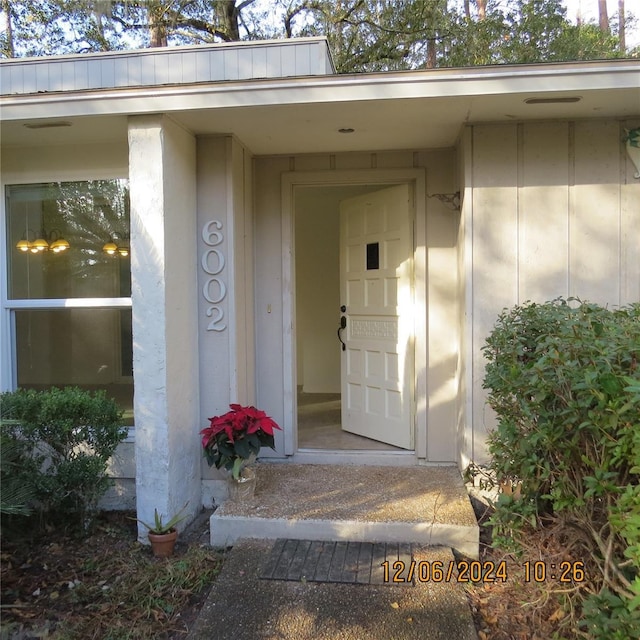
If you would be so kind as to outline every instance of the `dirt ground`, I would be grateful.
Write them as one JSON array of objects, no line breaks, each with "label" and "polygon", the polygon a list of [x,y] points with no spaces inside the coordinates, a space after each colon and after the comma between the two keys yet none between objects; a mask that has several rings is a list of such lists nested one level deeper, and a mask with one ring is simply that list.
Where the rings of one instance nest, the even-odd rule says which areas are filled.
[{"label": "dirt ground", "polygon": [[[3,541],[0,562],[2,598],[2,640],[19,640],[83,638],[109,639],[132,638],[184,638],[195,619],[223,558],[223,554],[208,548],[208,511],[204,513],[181,535],[172,564],[152,558],[149,549],[135,542],[136,526],[130,514],[112,513],[102,515],[94,532],[87,538],[81,540],[54,534],[42,539],[20,544]],[[542,542],[535,554],[516,559],[490,548],[490,529],[484,527],[481,536],[481,565],[499,567],[503,580],[469,582],[466,588],[480,640],[546,640],[559,631],[562,638],[576,638],[571,632],[561,627],[572,627],[560,603],[567,586],[556,584],[550,578],[540,583],[525,581],[524,562],[544,560],[548,563],[562,552],[544,548]],[[158,585],[154,597],[136,595],[136,579]],[[186,573],[185,581],[170,585],[165,584],[167,570]],[[487,521],[488,512],[485,506],[475,500],[474,508],[481,524]],[[201,581],[202,567],[212,570],[208,578]]]}]

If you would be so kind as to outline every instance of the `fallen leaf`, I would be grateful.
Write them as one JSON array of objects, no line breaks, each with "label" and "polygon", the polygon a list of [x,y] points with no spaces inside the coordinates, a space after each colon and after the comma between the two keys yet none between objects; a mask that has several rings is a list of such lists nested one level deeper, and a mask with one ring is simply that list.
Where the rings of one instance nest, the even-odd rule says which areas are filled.
[{"label": "fallen leaf", "polygon": [[399,609],[399,604],[396,602],[392,602],[390,606],[395,609]]},{"label": "fallen leaf", "polygon": [[59,592],[57,591],[53,591],[50,595],[50,599],[54,600],[58,598],[59,596]]},{"label": "fallen leaf", "polygon": [[564,617],[565,613],[563,609],[562,608],[558,608],[548,619],[549,622],[555,622],[562,619]]},{"label": "fallen leaf", "polygon": [[409,623],[412,623],[413,622],[413,618],[411,617],[410,617],[405,620]]}]

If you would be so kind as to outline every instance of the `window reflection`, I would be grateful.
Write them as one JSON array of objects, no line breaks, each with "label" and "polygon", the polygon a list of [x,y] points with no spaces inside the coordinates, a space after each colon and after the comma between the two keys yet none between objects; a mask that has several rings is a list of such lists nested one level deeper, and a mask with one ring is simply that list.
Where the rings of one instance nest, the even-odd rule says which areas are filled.
[{"label": "window reflection", "polygon": [[[131,291],[129,243],[130,227],[128,182],[124,180],[96,180],[92,181],[14,185],[6,187],[6,259],[8,278],[8,307],[11,312],[17,387],[42,389],[54,386],[77,386],[89,390],[104,389],[125,411],[125,424],[133,425],[132,327],[130,301]],[[73,304],[62,306],[59,301],[48,306],[47,300],[73,300]]]},{"label": "window reflection", "polygon": [[133,424],[133,381],[132,362],[131,309],[64,309],[15,310],[16,346],[18,387],[42,389],[52,387],[77,386],[89,390],[104,389],[110,397],[114,398],[125,412],[128,426]]},{"label": "window reflection", "polygon": [[[127,180],[97,180],[86,182],[74,182],[11,186],[7,188],[7,254],[9,265],[9,299],[102,298],[131,297],[130,258],[128,249],[129,227],[129,207]],[[121,250],[108,253],[102,248],[115,241]]]}]

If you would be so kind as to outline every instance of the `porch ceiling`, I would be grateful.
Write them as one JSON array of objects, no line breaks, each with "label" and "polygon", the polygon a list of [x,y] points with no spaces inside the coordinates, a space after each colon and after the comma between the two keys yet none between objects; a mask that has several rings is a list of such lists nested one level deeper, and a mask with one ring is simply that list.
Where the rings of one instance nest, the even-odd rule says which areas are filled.
[{"label": "porch ceiling", "polygon": [[[615,90],[591,92],[576,103],[546,104],[526,104],[524,100],[538,94],[440,97],[286,105],[178,112],[173,115],[195,134],[234,133],[255,155],[329,152],[333,153],[384,150],[454,147],[463,124],[484,122],[640,116],[640,88],[633,97],[629,91]],[[577,92],[563,92],[555,97],[575,96]],[[341,133],[339,129],[354,129],[354,133]]]},{"label": "porch ceiling", "polygon": [[[629,61],[606,63],[452,70],[387,74],[214,83],[133,89],[16,95],[3,97],[0,131],[2,146],[39,146],[127,140],[127,115],[166,112],[196,135],[234,134],[256,155],[434,148],[453,146],[464,123],[612,117],[627,118],[640,116],[639,64]],[[566,98],[579,97],[579,102],[526,104],[528,98]],[[48,121],[65,121],[72,126],[30,129],[25,124],[42,124]],[[353,133],[339,133],[340,128],[353,128]]]}]

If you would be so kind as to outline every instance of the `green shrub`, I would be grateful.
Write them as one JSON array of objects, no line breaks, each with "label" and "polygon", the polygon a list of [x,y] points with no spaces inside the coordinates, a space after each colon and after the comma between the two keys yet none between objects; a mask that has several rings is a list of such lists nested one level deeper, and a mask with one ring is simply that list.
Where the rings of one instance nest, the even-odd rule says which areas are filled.
[{"label": "green shrub", "polygon": [[640,303],[613,310],[571,299],[559,300],[544,304],[527,303],[502,313],[483,350],[488,361],[484,385],[489,390],[488,401],[497,414],[498,424],[489,439],[492,468],[502,485],[520,485],[519,495],[500,495],[493,521],[498,545],[518,547],[528,527],[545,525],[580,560],[588,558],[596,575],[593,588],[597,592],[584,602],[584,621],[591,637],[640,637],[624,635],[628,628],[640,629],[640,436]]},{"label": "green shrub", "polygon": [[122,426],[122,413],[113,399],[108,399],[103,391],[90,392],[75,388],[52,388],[46,391],[24,390],[0,394],[0,415],[2,419],[2,438],[19,452],[19,465],[13,464],[12,475],[16,473],[21,482],[27,482],[31,493],[30,506],[38,512],[42,521],[51,524],[62,524],[85,528],[90,524],[99,499],[111,484],[111,479],[106,475],[107,462],[127,432]]},{"label": "green shrub", "polygon": [[34,487],[32,474],[26,472],[30,464],[26,443],[4,432],[0,432],[0,513],[6,516],[27,516],[31,514],[30,504],[34,496]]}]

